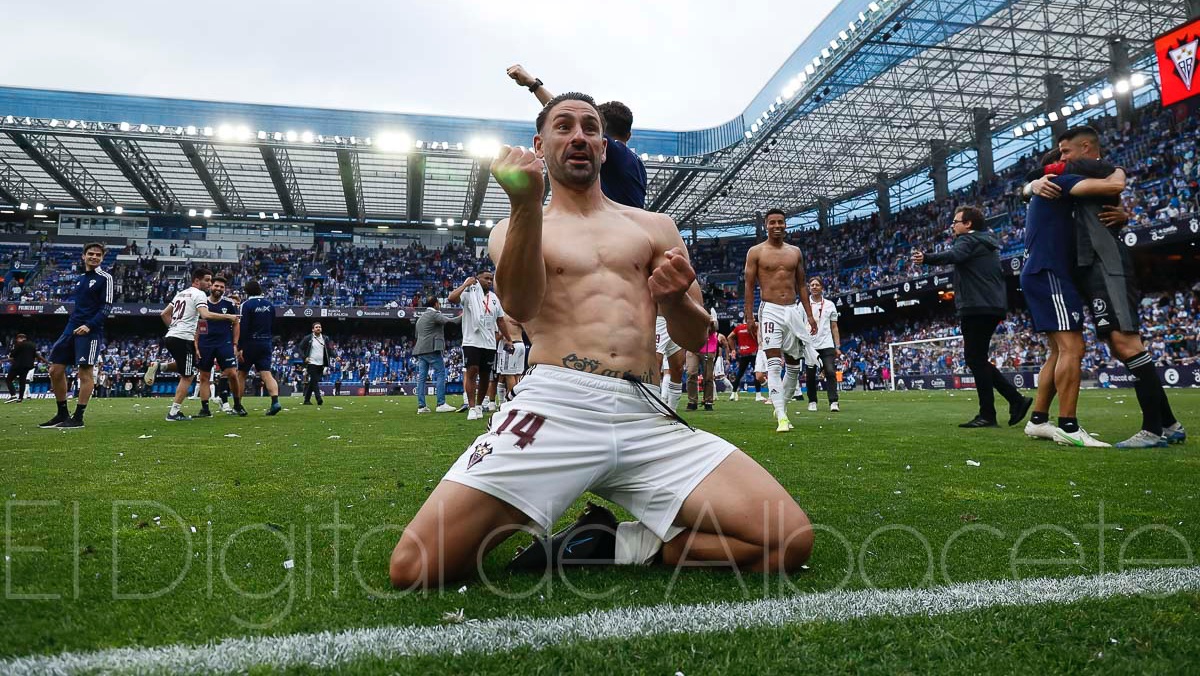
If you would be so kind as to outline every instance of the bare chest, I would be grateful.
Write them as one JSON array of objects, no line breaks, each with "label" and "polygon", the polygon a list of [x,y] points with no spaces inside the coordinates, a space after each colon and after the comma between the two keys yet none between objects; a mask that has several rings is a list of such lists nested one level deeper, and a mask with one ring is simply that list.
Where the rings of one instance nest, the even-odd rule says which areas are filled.
[{"label": "bare chest", "polygon": [[758,262],[759,273],[776,274],[783,272],[794,273],[799,264],[799,254],[793,250],[779,250],[765,249],[759,251]]},{"label": "bare chest", "polygon": [[562,227],[548,228],[543,231],[543,256],[550,281],[614,275],[629,279],[645,279],[649,274],[654,253],[650,240],[642,230],[635,226],[615,225],[609,228],[586,227],[573,229]]}]

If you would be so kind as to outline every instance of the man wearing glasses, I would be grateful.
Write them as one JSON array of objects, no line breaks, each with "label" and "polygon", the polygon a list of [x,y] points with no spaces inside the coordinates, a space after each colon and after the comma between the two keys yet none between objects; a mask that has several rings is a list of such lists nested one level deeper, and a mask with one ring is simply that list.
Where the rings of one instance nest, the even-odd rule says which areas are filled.
[{"label": "man wearing glasses", "polygon": [[994,391],[998,390],[1009,403],[1009,426],[1015,425],[1023,420],[1033,402],[1031,398],[1025,397],[1003,376],[989,358],[990,341],[997,325],[1003,320],[1007,309],[1007,296],[1000,263],[999,246],[993,233],[987,230],[986,219],[981,211],[972,207],[960,207],[955,213],[952,228],[956,239],[952,248],[943,252],[929,253],[914,251],[911,259],[918,265],[953,265],[953,280],[956,307],[960,318],[966,364],[974,377],[979,401],[979,411],[976,417],[959,426],[965,428],[998,427]]}]

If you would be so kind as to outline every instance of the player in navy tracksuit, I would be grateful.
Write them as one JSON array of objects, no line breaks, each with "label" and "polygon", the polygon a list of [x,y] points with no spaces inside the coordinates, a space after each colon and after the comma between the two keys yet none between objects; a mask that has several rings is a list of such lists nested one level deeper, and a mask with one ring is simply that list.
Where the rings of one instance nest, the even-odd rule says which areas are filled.
[{"label": "player in navy tracksuit", "polygon": [[267,415],[276,415],[281,409],[278,399],[278,385],[271,370],[274,308],[269,301],[263,298],[261,285],[255,280],[251,280],[243,287],[248,298],[241,304],[240,313],[241,321],[237,347],[239,366],[239,387],[244,394],[246,376],[249,371],[256,370],[261,378],[272,401]]},{"label": "player in navy tracksuit", "polygon": [[[85,272],[78,278],[73,298],[74,306],[64,331],[52,347],[50,357],[50,372],[52,388],[57,402],[56,416],[38,426],[42,428],[84,428],[84,412],[93,392],[95,380],[93,366],[100,356],[100,347],[103,337],[103,324],[112,306],[114,287],[112,277],[100,268],[106,249],[102,243],[88,243],[84,248],[82,256]],[[76,366],[79,384],[76,410],[72,416],[68,413],[66,366]]]}]

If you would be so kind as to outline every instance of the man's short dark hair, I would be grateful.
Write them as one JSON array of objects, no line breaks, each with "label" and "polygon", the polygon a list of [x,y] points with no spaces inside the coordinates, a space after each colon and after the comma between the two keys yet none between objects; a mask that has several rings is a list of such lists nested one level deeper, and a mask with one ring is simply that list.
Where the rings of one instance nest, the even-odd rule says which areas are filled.
[{"label": "man's short dark hair", "polygon": [[26,334],[22,333],[18,333],[15,337],[16,340],[25,340],[28,338]]},{"label": "man's short dark hair", "polygon": [[194,268],[191,274],[191,278],[193,281],[197,280],[202,279],[206,276],[213,275],[212,270],[206,267]]},{"label": "man's short dark hair", "polygon": [[318,326],[322,326],[322,323],[318,321],[316,321],[312,323],[312,327],[314,328]]},{"label": "man's short dark hair", "polygon": [[604,132],[605,120],[604,115],[600,112],[599,107],[591,96],[578,92],[566,92],[555,97],[548,101],[536,118],[536,124],[537,132],[540,134],[551,110],[557,105],[562,102],[570,100],[579,101],[586,103],[596,109],[598,115]]},{"label": "man's short dark hair", "polygon": [[228,285],[228,281],[225,277],[221,276],[217,276],[212,280],[214,284],[218,282]]},{"label": "man's short dark hair", "polygon": [[1041,164],[1043,167],[1060,162],[1061,161],[1062,153],[1057,147],[1042,155]]},{"label": "man's short dark hair", "polygon": [[1058,137],[1059,142],[1066,141],[1073,141],[1078,138],[1086,138],[1091,140],[1099,146],[1100,136],[1098,131],[1093,127],[1086,125],[1081,125],[1070,129]]},{"label": "man's short dark hair", "polygon": [[248,296],[259,296],[263,295],[262,287],[258,281],[253,279],[246,282],[244,286],[244,290]]},{"label": "man's short dark hair", "polygon": [[773,208],[768,210],[764,216],[764,224],[768,220],[770,216],[775,215],[780,215],[786,219],[786,213],[781,209],[777,208]]},{"label": "man's short dark hair", "polygon": [[977,208],[969,206],[961,206],[956,209],[956,215],[961,215],[962,220],[970,226],[971,230],[976,231],[987,230],[986,219],[982,211]]},{"label": "man's short dark hair", "polygon": [[617,101],[610,101],[597,106],[604,123],[605,129],[611,136],[621,138],[629,137],[632,133],[633,117],[632,111],[624,103]]},{"label": "man's short dark hair", "polygon": [[83,249],[83,253],[87,253],[91,249],[96,248],[100,249],[102,255],[106,252],[106,248],[104,244],[100,242],[90,242],[85,244]]}]

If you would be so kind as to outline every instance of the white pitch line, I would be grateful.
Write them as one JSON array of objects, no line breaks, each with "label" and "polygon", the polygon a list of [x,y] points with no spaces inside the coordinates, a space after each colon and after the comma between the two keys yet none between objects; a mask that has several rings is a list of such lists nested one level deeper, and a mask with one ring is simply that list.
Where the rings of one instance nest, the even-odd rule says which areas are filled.
[{"label": "white pitch line", "polygon": [[91,652],[17,658],[0,661],[0,673],[11,675],[91,672],[180,673],[246,672],[255,667],[277,669],[306,665],[318,668],[344,667],[363,658],[394,659],[418,655],[504,652],[519,648],[539,649],[563,643],[607,639],[631,639],[668,634],[717,632],[815,622],[841,622],[859,618],[883,616],[932,616],[994,608],[1060,604],[1089,600],[1200,591],[1200,566],[1134,570],[1116,574],[1007,581],[980,581],[927,589],[831,591],[777,599],[684,606],[666,605],[597,611],[572,616],[535,619],[499,619],[444,626],[405,626],[358,629],[288,636],[226,639],[214,644],[122,648]]}]

